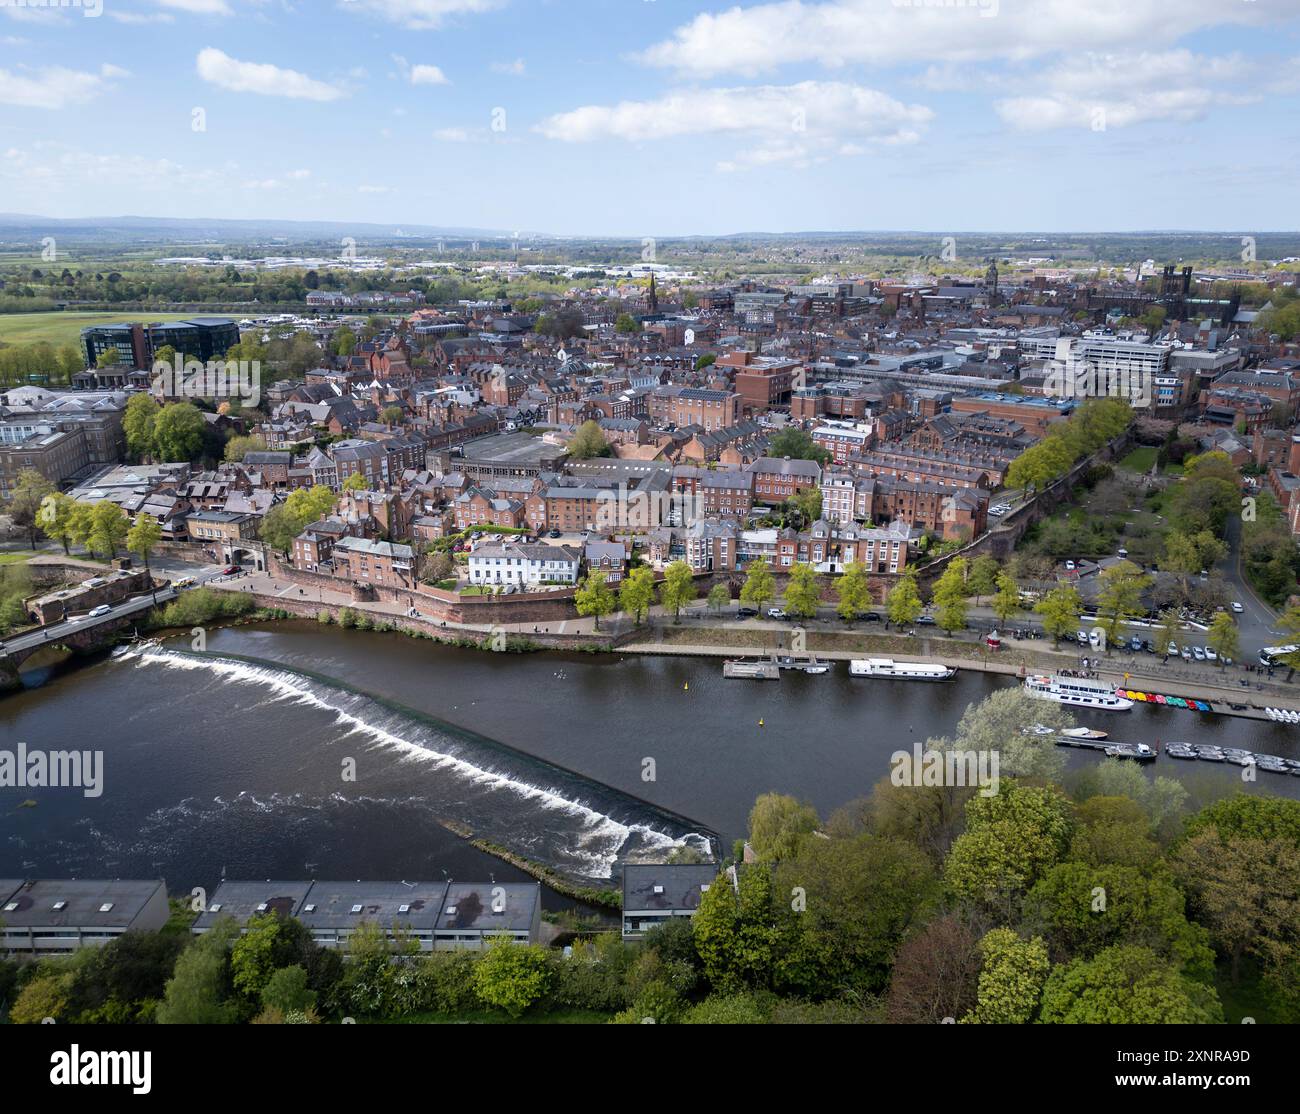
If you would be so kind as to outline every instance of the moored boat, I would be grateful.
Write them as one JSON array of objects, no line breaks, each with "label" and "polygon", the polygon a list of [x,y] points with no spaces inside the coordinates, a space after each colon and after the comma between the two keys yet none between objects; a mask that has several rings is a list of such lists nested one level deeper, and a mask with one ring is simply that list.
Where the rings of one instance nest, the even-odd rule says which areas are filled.
[{"label": "moored boat", "polygon": [[1134,701],[1117,695],[1113,687],[1101,681],[1055,675],[1034,675],[1026,678],[1024,688],[1029,695],[1069,706],[1089,708],[1112,711],[1126,711],[1132,709]]},{"label": "moored boat", "polygon": [[865,676],[889,679],[899,679],[925,681],[948,681],[956,675],[957,669],[934,663],[901,661],[885,658],[872,658],[868,659],[855,659],[850,662],[850,676]]},{"label": "moored boat", "polygon": [[1173,742],[1165,745],[1163,749],[1165,754],[1171,758],[1182,759],[1195,760],[1198,756],[1196,748],[1185,743]]},{"label": "moored boat", "polygon": [[1100,730],[1084,727],[1074,727],[1064,729],[1059,732],[1062,736],[1072,738],[1096,740],[1103,740],[1108,738],[1108,732]]}]

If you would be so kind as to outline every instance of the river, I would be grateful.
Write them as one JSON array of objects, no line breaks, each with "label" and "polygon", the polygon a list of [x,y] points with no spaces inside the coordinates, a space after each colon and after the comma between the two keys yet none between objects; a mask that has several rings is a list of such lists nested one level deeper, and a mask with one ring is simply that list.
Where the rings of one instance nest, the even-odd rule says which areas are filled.
[{"label": "river", "polygon": [[[72,789],[0,789],[0,876],[163,876],[174,892],[229,877],[521,878],[521,871],[468,845],[445,821],[579,879],[606,880],[621,859],[657,860],[678,844],[728,846],[743,833],[755,796],[775,789],[808,800],[825,816],[888,774],[890,753],[952,730],[966,707],[1013,679],[968,671],[944,685],[852,679],[842,663],[822,677],[786,672],[779,682],[723,681],[720,660],[604,654],[496,654],[440,646],[399,635],[352,631],[295,621],[212,631],[202,656],[180,638],[54,674],[37,686],[0,701],[0,733],[6,746],[103,750],[105,792],[93,800]],[[1141,706],[1126,714],[1081,713],[1079,722],[1108,729],[1118,740],[1214,742],[1300,758],[1295,727]],[[1163,758],[1148,769],[1180,778],[1197,806],[1242,785],[1239,768]],[[1300,796],[1300,779],[1261,772],[1250,790]],[[1091,753],[1069,752],[1072,770],[1101,760]]]}]

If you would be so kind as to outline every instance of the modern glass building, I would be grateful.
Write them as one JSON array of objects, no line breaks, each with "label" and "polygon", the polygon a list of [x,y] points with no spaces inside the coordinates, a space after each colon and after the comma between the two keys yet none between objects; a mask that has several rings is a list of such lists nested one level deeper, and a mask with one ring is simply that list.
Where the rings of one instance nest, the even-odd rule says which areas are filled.
[{"label": "modern glass building", "polygon": [[137,369],[149,369],[159,348],[170,346],[185,357],[204,361],[223,358],[229,349],[240,342],[239,328],[233,319],[221,317],[199,317],[185,321],[169,323],[141,324],[126,323],[86,328],[81,333],[87,367],[95,368],[104,352],[114,352],[118,363]]}]

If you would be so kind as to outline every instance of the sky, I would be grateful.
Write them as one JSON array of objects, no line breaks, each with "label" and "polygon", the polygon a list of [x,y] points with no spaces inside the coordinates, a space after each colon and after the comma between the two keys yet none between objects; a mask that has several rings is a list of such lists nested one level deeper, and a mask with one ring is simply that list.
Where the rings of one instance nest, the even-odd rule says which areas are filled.
[{"label": "sky", "polygon": [[785,0],[729,5],[691,0],[0,0],[0,211],[67,217],[120,215],[323,220],[492,228],[528,234],[651,236],[870,229],[961,231],[1295,230],[1300,227],[1300,0]]}]

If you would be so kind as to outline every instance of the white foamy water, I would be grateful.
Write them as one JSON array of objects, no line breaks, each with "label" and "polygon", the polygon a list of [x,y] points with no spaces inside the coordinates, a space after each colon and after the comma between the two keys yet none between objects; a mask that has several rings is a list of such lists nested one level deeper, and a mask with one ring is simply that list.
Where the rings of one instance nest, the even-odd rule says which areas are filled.
[{"label": "white foamy water", "polygon": [[[406,714],[363,695],[275,666],[262,666],[216,655],[192,655],[146,643],[115,659],[118,664],[157,668],[209,677],[213,683],[260,689],[266,696],[250,704],[232,706],[231,716],[251,715],[271,704],[300,707],[328,715],[336,731],[323,744],[359,738],[372,750],[414,768],[413,794],[426,799],[440,817],[468,825],[474,833],[569,874],[607,880],[621,858],[657,860],[677,846],[692,845],[708,851],[708,837],[673,824],[668,816],[655,817],[653,807],[605,786],[556,769],[526,755],[503,750],[488,741],[462,740],[413,714]],[[243,804],[262,805],[258,798],[249,796]]]}]

